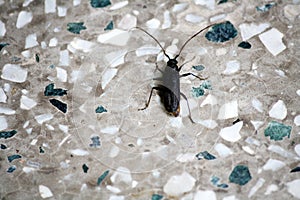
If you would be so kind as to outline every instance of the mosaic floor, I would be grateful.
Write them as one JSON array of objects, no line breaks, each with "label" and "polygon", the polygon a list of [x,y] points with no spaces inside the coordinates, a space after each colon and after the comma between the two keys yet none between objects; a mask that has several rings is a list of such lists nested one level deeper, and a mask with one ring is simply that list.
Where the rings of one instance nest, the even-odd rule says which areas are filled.
[{"label": "mosaic floor", "polygon": [[[32,0],[16,1],[0,1],[0,155],[0,199],[107,199],[111,200],[144,199],[158,200],[175,199],[185,200],[300,199],[300,81],[300,0],[273,1],[237,0],[123,1],[96,0],[84,1],[80,0],[66,1],[52,0],[36,1]],[[154,91],[148,108],[143,110],[152,88],[160,82],[167,83],[172,87],[180,80],[180,92],[186,95],[181,97],[180,106],[176,102],[168,103],[167,90]],[[167,59],[178,55],[178,64],[184,77],[169,80],[165,72]],[[161,100],[166,104],[181,110],[178,117],[170,116]],[[190,40],[191,36],[206,27],[203,31]],[[166,78],[160,79],[162,71]]]}]

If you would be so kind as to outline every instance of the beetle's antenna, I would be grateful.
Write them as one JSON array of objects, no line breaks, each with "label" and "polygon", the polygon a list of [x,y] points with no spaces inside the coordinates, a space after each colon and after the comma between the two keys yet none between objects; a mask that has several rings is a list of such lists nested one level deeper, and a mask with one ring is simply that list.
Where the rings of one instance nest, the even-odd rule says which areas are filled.
[{"label": "beetle's antenna", "polygon": [[183,49],[187,44],[187,43],[199,34],[205,30],[209,28],[214,25],[216,24],[212,24],[204,28],[197,32],[186,41],[181,48],[179,52],[175,57],[174,59],[178,58],[180,55]]},{"label": "beetle's antenna", "polygon": [[166,54],[165,50],[157,39],[144,29],[140,27],[133,27],[142,31],[148,35],[154,40],[155,40],[158,45],[159,45],[163,52],[165,56],[169,59],[170,59],[169,55]]}]

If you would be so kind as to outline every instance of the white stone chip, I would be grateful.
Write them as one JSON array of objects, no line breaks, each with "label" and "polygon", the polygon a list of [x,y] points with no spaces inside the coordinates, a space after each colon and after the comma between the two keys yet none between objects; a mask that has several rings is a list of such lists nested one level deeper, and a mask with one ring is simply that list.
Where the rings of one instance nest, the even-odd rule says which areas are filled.
[{"label": "white stone chip", "polygon": [[300,90],[297,90],[296,93],[299,97],[300,95]]},{"label": "white stone chip", "polygon": [[272,184],[268,186],[265,193],[263,194],[268,195],[269,195],[273,192],[277,191],[278,190],[278,186],[274,184]]},{"label": "white stone chip", "polygon": [[117,51],[106,54],[105,57],[106,61],[109,63],[109,67],[113,67],[113,68],[123,64],[125,63],[125,57],[127,53],[127,50],[119,50],[121,51]]},{"label": "white stone chip", "polygon": [[39,43],[37,41],[37,37],[36,33],[32,33],[34,34],[31,34],[26,37],[25,44],[25,49],[31,48],[39,45]]},{"label": "white stone chip", "polygon": [[193,23],[198,23],[204,20],[204,17],[194,14],[187,14],[185,18],[186,21]]},{"label": "white stone chip", "polygon": [[215,9],[215,0],[194,0],[194,1],[196,5],[200,5],[205,6],[210,9],[213,10]]},{"label": "white stone chip", "polygon": [[116,76],[118,69],[113,68],[110,68],[106,69],[102,76],[101,84],[102,88],[102,89],[106,89],[105,88],[110,81]]},{"label": "white stone chip", "polygon": [[221,143],[219,143],[215,145],[214,149],[216,150],[220,157],[226,157],[233,154],[233,151],[225,145]]},{"label": "white stone chip", "polygon": [[282,52],[282,51],[286,49],[286,47],[282,40],[282,39],[284,35],[279,31],[275,28],[272,28],[272,29],[263,33],[259,35],[259,37],[261,41],[272,55],[275,56]]},{"label": "white stone chip", "polygon": [[262,121],[251,121],[253,120],[250,121],[253,126],[254,126],[255,130],[257,130],[265,123]]},{"label": "white stone chip", "polygon": [[14,82],[19,83],[25,82],[27,78],[27,70],[23,68],[19,65],[15,64],[5,64],[2,70],[1,78],[7,80]]},{"label": "white stone chip", "polygon": [[286,165],[284,162],[274,159],[269,159],[265,165],[263,166],[263,170],[269,170],[276,171],[280,169]]},{"label": "white stone chip", "polygon": [[130,37],[130,33],[128,31],[124,31],[119,29],[114,29],[110,31],[109,31],[106,33],[102,34],[98,36],[97,41],[104,44],[110,44],[120,46],[125,46],[127,43]]},{"label": "white stone chip", "polygon": [[238,117],[238,104],[237,100],[236,100],[229,102],[222,105],[219,111],[218,118],[219,119],[228,119]]},{"label": "white stone chip", "polygon": [[294,122],[296,126],[300,126],[300,115],[298,115],[294,118]]},{"label": "white stone chip", "polygon": [[63,6],[59,6],[57,7],[58,11],[58,16],[61,17],[65,17],[67,13],[67,8]]},{"label": "white stone chip", "polygon": [[70,43],[70,46],[75,49],[78,50],[82,51],[86,53],[92,51],[92,49],[96,44],[92,42],[85,40],[75,37]]},{"label": "white stone chip", "polygon": [[209,129],[213,129],[217,127],[218,125],[216,121],[211,119],[206,119],[208,120],[197,120],[196,122],[204,126]]},{"label": "white stone chip", "polygon": [[[113,195],[111,195],[109,199],[110,200],[125,200],[125,197],[124,196],[120,196],[119,194],[119,196]],[[121,192],[120,190],[119,192],[115,192],[117,193]]]},{"label": "white stone chip", "polygon": [[250,198],[262,187],[265,182],[265,179],[261,178],[260,177],[254,186],[253,186],[248,194],[248,198]]},{"label": "white stone chip", "polygon": [[254,150],[253,150],[248,146],[242,146],[242,148],[243,150],[251,155],[254,155],[255,154]]},{"label": "white stone chip", "polygon": [[114,172],[110,178],[110,181],[111,179],[112,183],[117,184],[122,183],[122,182],[127,184],[130,185],[131,185],[132,181],[132,178],[131,173],[129,169],[124,167],[118,167],[115,172]]},{"label": "white stone chip", "polygon": [[287,151],[280,146],[276,145],[270,145],[268,148],[269,151],[276,153],[286,158],[290,158],[299,160],[299,157],[298,157],[294,154],[288,151]]},{"label": "white stone chip", "polygon": [[120,1],[122,2],[114,3],[110,8],[110,10],[115,10],[125,7],[127,4],[128,6],[128,1]]},{"label": "white stone chip", "polygon": [[[284,10],[284,16],[288,18],[291,21],[295,21],[293,20],[297,19],[297,15],[299,20],[300,9],[300,5],[291,4],[289,4],[285,6],[283,10]],[[297,3],[299,4],[299,2]]]},{"label": "white stone chip", "polygon": [[300,198],[300,194],[299,190],[300,186],[300,179],[295,179],[297,180],[294,180],[290,182],[286,183],[287,188],[288,192],[294,196],[295,197],[299,199]]},{"label": "white stone chip", "polygon": [[136,27],[137,23],[137,17],[130,14],[126,14],[120,21],[118,24],[118,28],[120,28],[126,30]]},{"label": "white stone chip", "polygon": [[188,5],[188,3],[178,3],[180,4],[175,4],[172,10],[172,12],[179,12],[184,10]]},{"label": "white stone chip", "polygon": [[169,179],[165,185],[164,184],[163,190],[167,195],[174,196],[179,196],[187,192],[190,192],[193,188],[195,184],[196,180],[196,179],[186,172],[184,172],[180,175],[175,175],[169,178]]},{"label": "white stone chip", "polygon": [[300,157],[300,144],[297,144],[294,148],[295,151],[298,156]]},{"label": "white stone chip", "polygon": [[69,61],[70,63],[69,58],[69,51],[67,50],[63,50],[61,51],[60,51],[59,66],[69,66]]},{"label": "white stone chip", "polygon": [[285,104],[282,100],[278,100],[272,107],[269,112],[269,116],[276,119],[283,120],[285,117],[286,119],[287,113],[287,109]]},{"label": "white stone chip", "polygon": [[67,82],[67,76],[68,78],[67,71],[65,69],[58,67],[56,67],[58,81],[59,80],[62,82]]},{"label": "white stone chip", "polygon": [[5,25],[0,19],[0,37],[3,37],[5,35],[6,31]]},{"label": "white stone chip", "polygon": [[225,197],[221,200],[239,200],[234,196],[236,195],[231,195],[229,196]]},{"label": "white stone chip", "polygon": [[119,131],[119,127],[115,126],[111,126],[103,128],[99,131],[103,133],[112,135],[117,133]]},{"label": "white stone chip", "polygon": [[266,30],[266,29],[270,27],[270,24],[268,23],[262,23],[258,25],[253,23],[249,24],[245,23],[240,25],[239,26],[240,30],[243,41],[247,41],[248,40],[254,36],[261,33]]},{"label": "white stone chip", "polygon": [[263,105],[259,100],[254,97],[252,100],[252,105],[257,111],[262,113],[263,111]]},{"label": "white stone chip", "polygon": [[217,200],[217,198],[215,192],[211,190],[198,190],[195,195],[194,198],[194,200]]},{"label": "white stone chip", "polygon": [[56,0],[45,0],[45,10],[44,10],[46,14],[49,13],[55,13],[56,11]]},{"label": "white stone chip", "polygon": [[162,25],[162,29],[170,28],[171,26],[171,18],[170,13],[167,9],[165,12],[164,10],[164,21]]},{"label": "white stone chip", "polygon": [[53,37],[55,38],[51,38],[49,42],[49,47],[53,47],[57,46],[58,42],[57,38]]},{"label": "white stone chip", "polygon": [[28,96],[22,95],[21,97],[20,104],[20,108],[25,110],[29,110],[36,106],[37,104],[37,102],[36,101],[32,99],[27,97]]},{"label": "white stone chip", "polygon": [[53,115],[51,114],[40,114],[42,115],[35,116],[36,121],[40,124],[42,124],[47,121],[52,119],[53,117]]},{"label": "white stone chip", "polygon": [[161,50],[161,48],[156,46],[145,45],[145,46],[140,47],[137,49],[136,50],[136,54],[138,57],[148,55],[154,55],[158,54]]},{"label": "white stone chip", "polygon": [[210,94],[207,95],[207,96],[203,101],[200,106],[200,107],[204,107],[206,105],[216,105],[218,102],[216,97]]},{"label": "white stone chip", "polygon": [[155,29],[159,28],[160,24],[161,24],[159,20],[155,18],[154,18],[150,20],[149,19],[146,23],[146,26],[151,29]]},{"label": "white stone chip", "polygon": [[241,139],[240,131],[243,126],[243,121],[241,121],[231,126],[223,128],[219,133],[220,136],[225,140],[231,142],[236,142],[240,139]]},{"label": "white stone chip", "polygon": [[45,199],[45,198],[49,198],[53,196],[53,194],[49,188],[43,185],[39,185],[39,192],[41,196],[41,197]]},{"label": "white stone chip", "polygon": [[16,26],[18,29],[22,28],[26,25],[32,21],[33,16],[31,12],[23,11],[21,11],[18,16]]},{"label": "white stone chip", "polygon": [[1,107],[0,108],[0,114],[13,115],[17,112],[16,111],[9,108]]},{"label": "white stone chip", "polygon": [[184,154],[179,154],[176,159],[176,161],[183,163],[187,162],[191,162],[195,160],[195,153],[186,153]]},{"label": "white stone chip", "polygon": [[23,5],[21,6],[26,7],[32,2],[34,1],[32,0],[24,0]]},{"label": "white stone chip", "polygon": [[228,61],[226,64],[226,68],[222,73],[225,75],[230,75],[235,73],[239,71],[240,69],[240,62],[236,60],[231,60],[233,61]]},{"label": "white stone chip", "polygon": [[2,103],[6,103],[7,97],[3,89],[1,87],[0,90],[0,102]]},{"label": "white stone chip", "polygon": [[73,6],[77,6],[80,5],[81,1],[82,0],[73,0]]},{"label": "white stone chip", "polygon": [[0,116],[0,131],[1,131],[7,128],[8,126],[7,121],[5,117],[6,116]]},{"label": "white stone chip", "polygon": [[74,150],[69,150],[67,151],[76,156],[84,156],[89,155],[89,152],[85,150],[81,149],[72,149]]}]

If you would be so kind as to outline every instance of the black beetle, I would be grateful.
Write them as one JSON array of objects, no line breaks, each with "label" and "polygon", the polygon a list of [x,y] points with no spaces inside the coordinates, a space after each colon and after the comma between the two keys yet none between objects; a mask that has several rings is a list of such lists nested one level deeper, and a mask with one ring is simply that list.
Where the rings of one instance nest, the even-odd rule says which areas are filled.
[{"label": "black beetle", "polygon": [[149,98],[144,108],[138,110],[142,110],[146,109],[149,105],[152,96],[153,90],[158,90],[158,93],[165,108],[168,113],[175,117],[179,116],[180,110],[180,96],[182,96],[187,102],[189,112],[189,116],[190,120],[194,123],[192,119],[189,104],[187,98],[184,94],[180,92],[180,78],[191,75],[201,80],[203,80],[206,78],[202,78],[192,73],[178,74],[182,68],[184,64],[182,64],[179,68],[177,59],[180,55],[183,49],[191,39],[192,39],[202,32],[215,24],[211,24],[197,32],[186,41],[181,48],[178,54],[174,58],[170,58],[170,56],[166,53],[164,49],[157,39],[144,29],[139,27],[134,28],[141,30],[155,40],[162,50],[164,54],[168,59],[167,66],[164,71],[161,70],[157,67],[162,74],[161,78],[154,79],[161,81],[161,84],[158,84],[154,87],[152,87]]}]

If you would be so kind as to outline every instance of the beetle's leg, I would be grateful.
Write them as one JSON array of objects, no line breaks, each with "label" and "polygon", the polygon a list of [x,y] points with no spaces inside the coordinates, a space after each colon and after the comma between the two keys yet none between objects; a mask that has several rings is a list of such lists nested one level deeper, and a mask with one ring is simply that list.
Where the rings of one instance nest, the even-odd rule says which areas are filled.
[{"label": "beetle's leg", "polygon": [[192,118],[191,115],[191,113],[189,103],[187,97],[182,93],[179,94],[186,100],[189,113],[189,117],[192,123],[195,123]]},{"label": "beetle's leg", "polygon": [[180,75],[180,79],[181,77],[185,77],[191,75],[199,79],[200,80],[205,80],[208,78],[206,77],[207,78],[200,77],[190,72],[188,73],[187,73]]},{"label": "beetle's leg", "polygon": [[140,111],[140,110],[144,110],[149,106],[151,99],[153,91],[153,90],[157,90],[161,91],[162,89],[160,87],[154,86],[156,87],[152,87],[148,101],[147,100],[146,104],[144,108],[137,109]]}]

